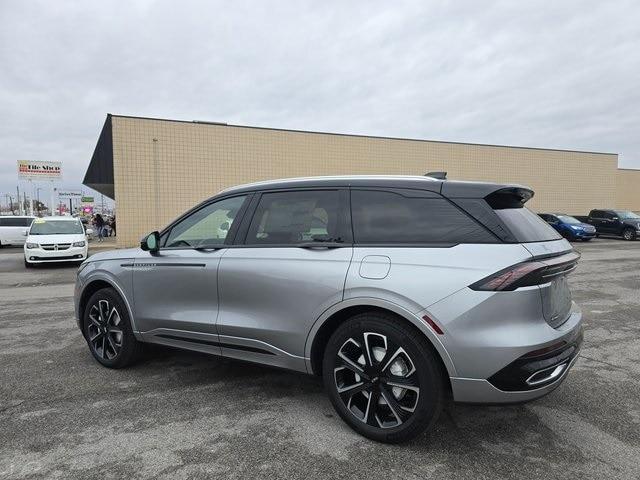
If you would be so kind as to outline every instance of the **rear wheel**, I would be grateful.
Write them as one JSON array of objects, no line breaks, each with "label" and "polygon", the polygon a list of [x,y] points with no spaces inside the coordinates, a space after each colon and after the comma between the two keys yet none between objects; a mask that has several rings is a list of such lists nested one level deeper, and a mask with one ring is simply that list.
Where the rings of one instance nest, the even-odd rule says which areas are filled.
[{"label": "rear wheel", "polygon": [[624,239],[628,241],[633,240],[636,238],[636,234],[635,230],[630,228],[626,228],[623,232],[622,235]]},{"label": "rear wheel", "polygon": [[104,366],[111,368],[123,368],[135,362],[141,350],[141,344],[136,339],[133,333],[128,312],[119,294],[111,288],[106,288],[98,291],[91,296],[85,308],[83,319],[83,332],[92,354],[96,360]]},{"label": "rear wheel", "polygon": [[331,401],[338,414],[353,429],[364,436],[377,441],[395,443],[406,441],[416,436],[431,426],[436,420],[442,408],[444,395],[443,377],[433,349],[426,338],[418,334],[401,320],[389,315],[377,313],[364,313],[351,318],[339,327],[331,337],[326,348],[323,363],[323,379]]}]

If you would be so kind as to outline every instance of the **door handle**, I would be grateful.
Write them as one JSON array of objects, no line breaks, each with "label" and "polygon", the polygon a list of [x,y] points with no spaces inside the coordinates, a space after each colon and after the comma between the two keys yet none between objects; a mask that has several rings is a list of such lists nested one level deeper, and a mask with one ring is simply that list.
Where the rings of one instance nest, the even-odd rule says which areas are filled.
[{"label": "door handle", "polygon": [[200,247],[195,247],[194,250],[204,252],[211,252],[216,251],[222,249],[222,247],[218,246],[202,246]]},{"label": "door handle", "polygon": [[307,242],[301,243],[295,245],[300,248],[311,249],[328,249],[339,248],[345,246],[345,244],[337,242]]}]

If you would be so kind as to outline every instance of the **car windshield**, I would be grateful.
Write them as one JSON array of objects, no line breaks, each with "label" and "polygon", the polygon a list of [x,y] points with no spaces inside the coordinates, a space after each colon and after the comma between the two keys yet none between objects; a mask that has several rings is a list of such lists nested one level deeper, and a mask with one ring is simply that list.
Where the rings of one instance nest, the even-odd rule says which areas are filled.
[{"label": "car windshield", "polygon": [[583,223],[581,222],[575,218],[567,215],[557,215],[558,219],[562,222],[568,224],[576,224]]},{"label": "car windshield", "polygon": [[640,215],[630,211],[615,211],[616,215],[621,219],[640,219]]},{"label": "car windshield", "polygon": [[82,225],[79,221],[59,220],[55,220],[35,219],[32,224],[29,233],[31,235],[44,235],[67,234],[83,234],[84,232]]}]

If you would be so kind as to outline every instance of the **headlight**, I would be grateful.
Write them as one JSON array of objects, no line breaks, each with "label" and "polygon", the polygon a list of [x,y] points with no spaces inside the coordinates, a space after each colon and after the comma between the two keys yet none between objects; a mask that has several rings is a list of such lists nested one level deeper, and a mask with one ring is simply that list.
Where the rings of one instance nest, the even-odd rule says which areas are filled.
[{"label": "headlight", "polygon": [[575,230],[582,230],[582,227],[578,226],[571,225],[570,227]]},{"label": "headlight", "polygon": [[74,247],[84,247],[86,243],[85,241],[77,241],[79,242],[75,242],[71,245]]},{"label": "headlight", "polygon": [[36,243],[26,243],[26,248],[29,249],[33,249],[38,248],[38,244]]}]

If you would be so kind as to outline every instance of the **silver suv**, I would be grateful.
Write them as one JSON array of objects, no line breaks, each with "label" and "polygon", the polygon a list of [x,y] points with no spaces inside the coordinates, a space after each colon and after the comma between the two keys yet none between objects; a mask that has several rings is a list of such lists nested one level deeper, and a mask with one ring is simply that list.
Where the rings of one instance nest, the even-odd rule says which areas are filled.
[{"label": "silver suv", "polygon": [[321,375],[334,408],[349,426],[368,438],[386,442],[403,442],[433,425],[447,397],[459,402],[502,403],[526,401],[548,394],[562,382],[577,356],[582,339],[581,314],[571,299],[566,279],[580,258],[567,241],[524,205],[534,193],[523,186],[447,181],[411,176],[353,176],[294,179],[258,183],[231,188],[191,209],[160,232],[150,233],[137,248],[95,254],[80,266],[74,295],[78,324],[95,359],[106,367],[119,368],[133,363],[143,343],[166,345]]}]

